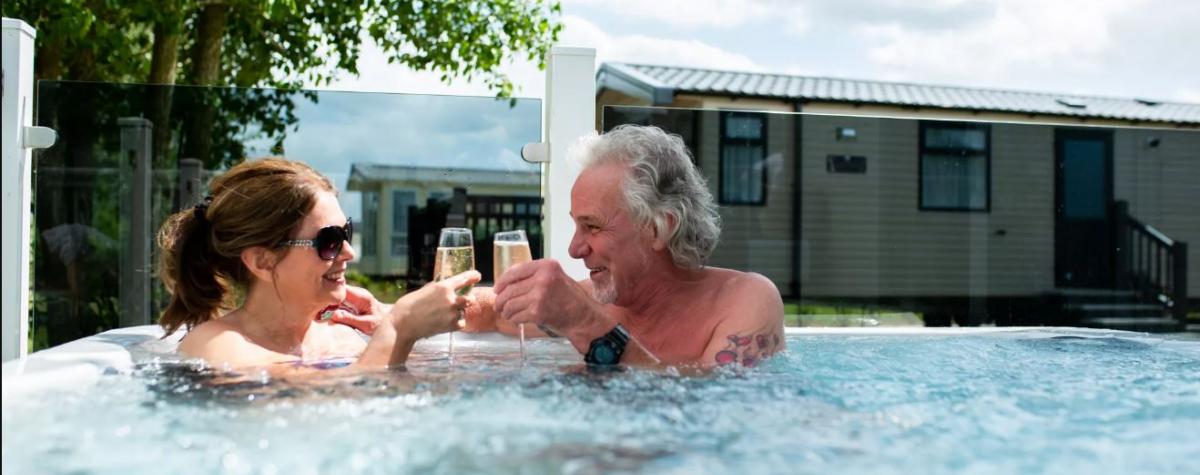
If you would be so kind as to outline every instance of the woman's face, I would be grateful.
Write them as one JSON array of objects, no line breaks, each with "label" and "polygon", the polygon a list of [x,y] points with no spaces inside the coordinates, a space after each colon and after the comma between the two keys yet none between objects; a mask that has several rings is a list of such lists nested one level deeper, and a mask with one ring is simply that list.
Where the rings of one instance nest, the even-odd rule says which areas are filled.
[{"label": "woman's face", "polygon": [[[321,308],[342,302],[346,295],[345,273],[349,262],[356,258],[356,253],[349,242],[345,242],[339,254],[332,260],[322,260],[314,247],[293,247],[286,252],[275,269],[275,278],[280,295],[286,305],[298,304],[305,308]],[[320,192],[313,210],[306,216],[292,239],[308,240],[316,237],[320,229],[331,226],[340,227],[346,225],[347,219],[334,194],[327,192]]]}]

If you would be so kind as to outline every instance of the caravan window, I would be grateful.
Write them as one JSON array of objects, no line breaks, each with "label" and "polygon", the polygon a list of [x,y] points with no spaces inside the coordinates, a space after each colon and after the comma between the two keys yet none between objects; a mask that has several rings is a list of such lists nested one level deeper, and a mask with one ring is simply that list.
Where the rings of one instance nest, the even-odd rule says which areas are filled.
[{"label": "caravan window", "polygon": [[923,210],[975,211],[986,211],[990,209],[990,129],[986,124],[936,122],[922,122],[920,128],[920,156],[919,207]]},{"label": "caravan window", "polygon": [[720,123],[721,129],[719,195],[721,204],[765,205],[766,199],[765,191],[767,179],[766,160],[766,115],[759,113],[731,112],[722,112]]}]

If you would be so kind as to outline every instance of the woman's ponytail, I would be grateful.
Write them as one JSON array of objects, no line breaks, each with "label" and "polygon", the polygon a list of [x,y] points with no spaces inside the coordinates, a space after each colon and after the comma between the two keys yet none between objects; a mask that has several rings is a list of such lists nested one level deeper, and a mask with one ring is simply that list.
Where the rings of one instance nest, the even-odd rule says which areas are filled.
[{"label": "woman's ponytail", "polygon": [[158,243],[161,250],[160,259],[160,275],[171,297],[158,322],[169,336],[182,326],[190,328],[216,317],[219,312],[227,307],[228,284],[219,274],[217,260],[222,258],[213,251],[211,243],[212,235],[211,223],[206,216],[208,205],[208,201],[193,208],[180,211],[170,216],[159,232]]}]

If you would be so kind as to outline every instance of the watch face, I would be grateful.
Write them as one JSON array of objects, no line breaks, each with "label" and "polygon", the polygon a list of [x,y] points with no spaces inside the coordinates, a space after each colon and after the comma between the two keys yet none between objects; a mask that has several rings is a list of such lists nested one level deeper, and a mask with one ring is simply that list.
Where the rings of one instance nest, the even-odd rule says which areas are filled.
[{"label": "watch face", "polygon": [[615,363],[615,354],[612,348],[608,344],[597,345],[594,352],[594,360],[599,364],[610,364]]}]

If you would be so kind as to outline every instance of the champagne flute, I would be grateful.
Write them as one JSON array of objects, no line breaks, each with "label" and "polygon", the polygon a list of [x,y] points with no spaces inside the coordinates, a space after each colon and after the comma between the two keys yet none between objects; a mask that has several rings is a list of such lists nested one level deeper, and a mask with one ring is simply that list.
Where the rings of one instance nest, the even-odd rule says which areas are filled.
[{"label": "champagne flute", "polygon": [[[518,264],[531,261],[532,257],[529,243],[524,230],[499,232],[494,235],[494,260],[493,272],[494,278],[497,282],[501,275],[512,267]],[[519,324],[520,348],[521,360],[525,361],[525,335],[524,324]]]},{"label": "champagne flute", "polygon": [[[433,278],[436,281],[444,280],[460,273],[475,269],[472,230],[464,228],[443,228],[441,231],[435,259]],[[450,332],[448,336],[448,357],[452,362],[453,354],[454,332]],[[465,295],[471,291],[471,285],[457,291],[461,295]]]}]

